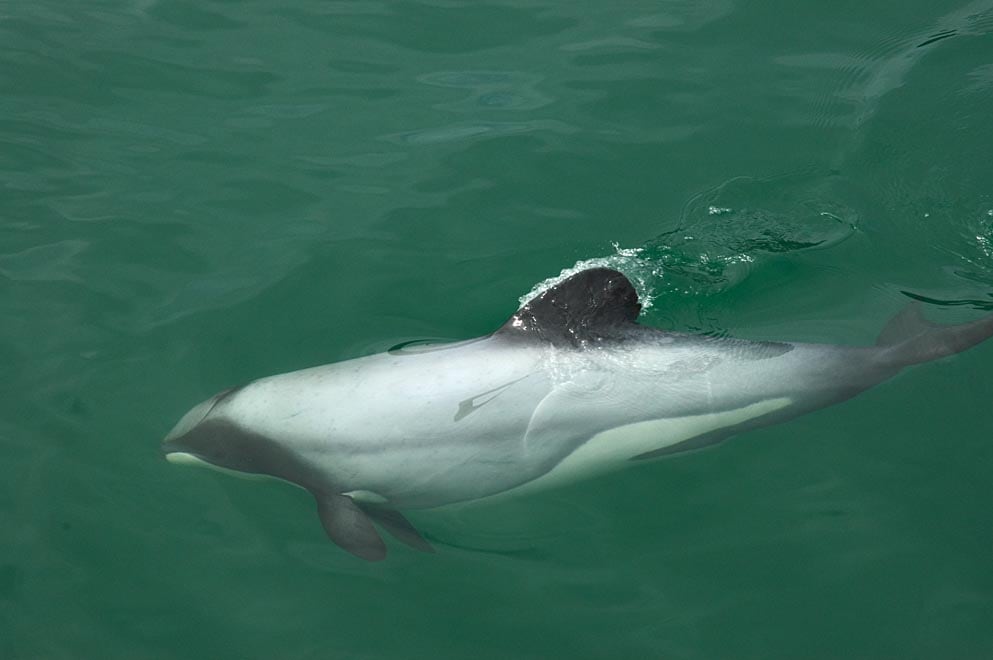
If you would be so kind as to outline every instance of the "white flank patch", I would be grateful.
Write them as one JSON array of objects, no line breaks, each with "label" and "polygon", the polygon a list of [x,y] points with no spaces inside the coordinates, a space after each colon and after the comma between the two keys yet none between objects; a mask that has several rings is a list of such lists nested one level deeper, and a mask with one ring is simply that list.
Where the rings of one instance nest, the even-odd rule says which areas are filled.
[{"label": "white flank patch", "polygon": [[737,409],[722,412],[691,416],[643,421],[614,428],[597,434],[567,457],[546,475],[509,491],[515,495],[559,486],[619,468],[635,456],[674,445],[711,431],[736,425],[783,408],[791,404],[792,400],[788,398],[778,398],[759,402]]}]

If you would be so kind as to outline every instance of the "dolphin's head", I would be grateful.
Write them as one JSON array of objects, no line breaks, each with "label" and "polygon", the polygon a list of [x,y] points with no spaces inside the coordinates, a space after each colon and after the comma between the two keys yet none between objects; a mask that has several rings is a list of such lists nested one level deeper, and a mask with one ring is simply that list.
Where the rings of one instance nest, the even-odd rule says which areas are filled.
[{"label": "dolphin's head", "polygon": [[204,466],[241,475],[268,475],[296,482],[299,471],[296,460],[287,450],[271,439],[241,427],[227,416],[225,403],[239,390],[231,389],[221,392],[196,406],[184,415],[163,441],[161,447],[163,455],[170,463]]}]

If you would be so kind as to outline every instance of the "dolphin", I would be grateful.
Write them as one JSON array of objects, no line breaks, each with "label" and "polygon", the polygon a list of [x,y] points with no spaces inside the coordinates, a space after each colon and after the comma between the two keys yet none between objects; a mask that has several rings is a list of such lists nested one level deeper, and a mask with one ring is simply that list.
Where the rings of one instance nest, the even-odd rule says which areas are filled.
[{"label": "dolphin", "polygon": [[636,323],[641,309],[637,294],[623,273],[596,267],[575,274],[524,304],[507,322],[490,335],[456,343],[401,347],[387,352],[261,379],[221,392],[190,410],[162,442],[162,452],[170,462],[204,464],[226,471],[274,477],[307,489],[315,498],[320,521],[332,542],[368,561],[384,560],[387,550],[377,525],[403,543],[427,553],[434,550],[399,510],[424,509],[531,491],[580,479],[637,462],[720,443],[726,438],[844,401],[900,372],[903,368],[961,352],[993,336],[993,315],[960,325],[938,325],[925,320],[915,302],[891,319],[871,347],[747,340],[670,332]]}]

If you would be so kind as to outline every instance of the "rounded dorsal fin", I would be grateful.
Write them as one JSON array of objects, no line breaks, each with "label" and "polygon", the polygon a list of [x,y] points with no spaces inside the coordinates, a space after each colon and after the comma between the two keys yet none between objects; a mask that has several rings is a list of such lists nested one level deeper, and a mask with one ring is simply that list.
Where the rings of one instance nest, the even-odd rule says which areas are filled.
[{"label": "rounded dorsal fin", "polygon": [[495,334],[576,345],[583,342],[622,337],[632,328],[641,309],[637,293],[627,278],[620,272],[606,268],[592,268],[575,274],[532,299],[517,311]]}]

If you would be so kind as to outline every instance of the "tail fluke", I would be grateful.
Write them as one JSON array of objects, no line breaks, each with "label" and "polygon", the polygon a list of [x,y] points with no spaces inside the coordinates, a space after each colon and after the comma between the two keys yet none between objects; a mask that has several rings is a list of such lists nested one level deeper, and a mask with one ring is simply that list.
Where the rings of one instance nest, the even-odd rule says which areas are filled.
[{"label": "tail fluke", "polygon": [[933,323],[924,318],[921,304],[914,301],[891,319],[882,330],[876,343],[893,361],[902,366],[906,366],[929,361],[952,355],[966,350],[993,336],[993,315],[968,323],[953,325],[944,325]]}]

